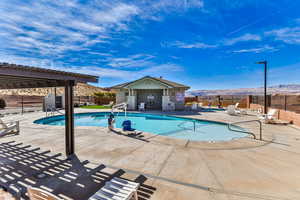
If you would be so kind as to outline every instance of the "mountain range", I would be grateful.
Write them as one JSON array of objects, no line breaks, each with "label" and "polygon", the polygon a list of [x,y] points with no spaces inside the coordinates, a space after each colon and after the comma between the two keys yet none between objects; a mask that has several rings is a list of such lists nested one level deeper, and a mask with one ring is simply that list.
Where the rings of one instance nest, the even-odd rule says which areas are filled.
[{"label": "mountain range", "polygon": [[[186,96],[201,96],[220,95],[260,95],[264,93],[264,89],[265,88],[262,87],[258,88],[246,88],[232,89],[212,90],[197,90],[187,91]],[[280,85],[272,86],[268,87],[267,92],[269,94],[300,94],[300,84],[288,84],[284,85]]]}]

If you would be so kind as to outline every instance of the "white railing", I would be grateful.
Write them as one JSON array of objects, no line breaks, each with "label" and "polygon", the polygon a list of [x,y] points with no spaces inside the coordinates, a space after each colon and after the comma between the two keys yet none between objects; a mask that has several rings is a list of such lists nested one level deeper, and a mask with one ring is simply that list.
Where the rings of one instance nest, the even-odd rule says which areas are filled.
[{"label": "white railing", "polygon": [[127,103],[124,102],[124,103],[117,104],[113,106],[112,105],[112,109],[111,112],[114,113],[116,109],[117,110],[123,110],[125,113],[125,118],[127,115]]}]

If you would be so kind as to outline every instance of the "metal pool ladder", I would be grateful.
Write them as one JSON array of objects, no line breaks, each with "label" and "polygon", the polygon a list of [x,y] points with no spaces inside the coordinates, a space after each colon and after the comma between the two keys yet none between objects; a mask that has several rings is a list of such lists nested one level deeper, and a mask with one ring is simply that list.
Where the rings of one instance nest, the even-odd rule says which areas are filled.
[{"label": "metal pool ladder", "polygon": [[242,121],[230,123],[228,123],[228,129],[232,131],[246,133],[251,135],[255,138],[253,139],[256,139],[256,135],[253,133],[248,131],[240,130],[239,130],[232,128],[232,126],[245,123],[250,123],[255,122],[259,124],[259,128],[260,140],[262,140],[262,122],[259,120],[249,120],[247,121]]},{"label": "metal pool ladder", "polygon": [[[181,123],[177,126],[183,129],[185,129],[185,128],[181,126],[186,123],[190,122],[192,121],[185,121]],[[196,132],[196,121],[194,120],[192,120],[193,126],[193,131]]]}]

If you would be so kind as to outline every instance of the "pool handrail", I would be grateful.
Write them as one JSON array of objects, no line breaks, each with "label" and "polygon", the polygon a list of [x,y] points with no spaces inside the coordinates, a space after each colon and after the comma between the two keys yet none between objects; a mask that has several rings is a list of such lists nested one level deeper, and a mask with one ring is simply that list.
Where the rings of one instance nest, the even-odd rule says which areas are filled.
[{"label": "pool handrail", "polygon": [[231,126],[243,123],[257,122],[259,125],[259,130],[260,140],[262,140],[262,122],[259,120],[249,120],[245,121],[241,121],[230,123],[229,122],[227,126],[228,128],[228,129],[232,131],[246,133],[251,135],[255,138],[253,139],[256,139],[256,135],[253,133],[249,131],[245,131],[241,130],[232,129]]}]

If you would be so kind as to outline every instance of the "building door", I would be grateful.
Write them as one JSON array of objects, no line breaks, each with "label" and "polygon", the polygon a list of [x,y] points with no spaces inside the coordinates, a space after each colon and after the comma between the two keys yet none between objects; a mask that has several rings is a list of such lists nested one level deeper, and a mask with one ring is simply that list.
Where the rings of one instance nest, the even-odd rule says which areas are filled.
[{"label": "building door", "polygon": [[137,103],[138,105],[143,102],[145,105],[146,109],[151,110],[161,110],[162,108],[162,100],[163,90],[159,89],[148,89],[146,90],[137,90]]}]

